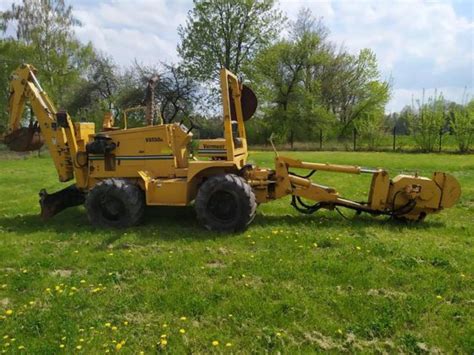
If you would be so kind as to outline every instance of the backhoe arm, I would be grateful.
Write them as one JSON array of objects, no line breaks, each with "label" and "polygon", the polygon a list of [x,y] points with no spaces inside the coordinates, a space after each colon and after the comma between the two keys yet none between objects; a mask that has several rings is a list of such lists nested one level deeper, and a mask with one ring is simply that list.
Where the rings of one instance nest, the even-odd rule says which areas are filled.
[{"label": "backhoe arm", "polygon": [[[36,70],[32,65],[24,64],[17,69],[11,76],[9,106],[9,121],[7,135],[4,142],[13,150],[20,151],[37,150],[45,141],[53,160],[61,182],[72,180],[75,175],[79,186],[84,186],[86,173],[83,168],[75,168],[73,160],[78,152],[78,148],[74,132],[74,126],[68,114],[64,112],[58,112],[46,93],[42,88],[35,75]],[[28,101],[40,127],[35,127],[31,122],[29,128],[21,128],[21,122],[25,106]]]}]

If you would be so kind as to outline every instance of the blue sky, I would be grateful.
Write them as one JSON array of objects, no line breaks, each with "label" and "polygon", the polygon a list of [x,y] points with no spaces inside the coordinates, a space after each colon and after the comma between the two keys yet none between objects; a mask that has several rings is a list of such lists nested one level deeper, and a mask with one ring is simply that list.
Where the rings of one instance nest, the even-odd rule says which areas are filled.
[{"label": "blue sky", "polygon": [[[421,97],[422,90],[426,89],[428,95],[433,94],[436,89],[448,99],[461,102],[466,88],[472,97],[474,77],[474,0],[425,1],[415,0],[280,0],[279,7],[293,21],[301,7],[309,7],[315,16],[321,17],[330,30],[330,39],[338,45],[342,45],[354,53],[365,47],[371,48],[376,53],[383,77],[393,81],[393,96],[386,111],[397,111],[411,102],[412,96]],[[192,0],[107,0],[101,1],[77,0],[69,2],[73,5],[75,14],[84,25],[75,31],[82,42],[92,41],[96,47],[112,56],[118,64],[126,65],[136,59],[140,62],[148,64],[164,61],[177,61],[176,46],[178,40],[177,27],[185,21],[187,12],[192,8]],[[0,9],[7,7],[11,0],[0,0]]]}]

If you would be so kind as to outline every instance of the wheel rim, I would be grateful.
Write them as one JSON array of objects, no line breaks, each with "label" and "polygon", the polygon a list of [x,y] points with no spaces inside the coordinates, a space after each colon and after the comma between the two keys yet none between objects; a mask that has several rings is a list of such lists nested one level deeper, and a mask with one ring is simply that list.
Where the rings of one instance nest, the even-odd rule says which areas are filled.
[{"label": "wheel rim", "polygon": [[106,219],[110,221],[117,221],[126,213],[126,208],[123,202],[119,199],[112,196],[105,196],[101,201],[101,210],[102,216]]},{"label": "wheel rim", "polygon": [[229,191],[219,190],[212,194],[208,201],[207,208],[212,217],[221,222],[228,222],[234,220],[238,209],[238,202],[236,196]]}]

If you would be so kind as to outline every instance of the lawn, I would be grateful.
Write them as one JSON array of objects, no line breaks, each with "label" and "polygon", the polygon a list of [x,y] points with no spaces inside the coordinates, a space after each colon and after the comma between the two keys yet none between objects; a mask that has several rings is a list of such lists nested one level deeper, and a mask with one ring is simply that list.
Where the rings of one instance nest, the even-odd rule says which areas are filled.
[{"label": "lawn", "polygon": [[[246,232],[234,235],[220,235],[207,232],[196,223],[192,208],[148,208],[145,225],[129,230],[100,230],[89,226],[83,207],[73,208],[44,223],[38,218],[38,191],[45,186],[50,192],[63,187],[57,180],[51,160],[46,157],[0,161],[0,348],[8,353],[90,353],[119,351],[126,353],[187,352],[210,353],[349,351],[354,352],[447,352],[472,353],[474,349],[473,233],[474,229],[474,156],[379,153],[294,153],[287,154],[309,161],[327,162],[387,167],[392,174],[417,171],[430,177],[432,171],[448,171],[458,178],[464,192],[456,207],[428,217],[424,223],[406,225],[380,217],[356,216],[350,211],[346,212],[347,221],[335,212],[323,211],[310,216],[301,215],[292,209],[287,199],[260,206],[256,219]],[[343,195],[359,199],[366,195],[369,181],[367,176],[316,173],[314,180],[337,188]],[[250,160],[263,166],[273,166],[273,153],[253,152]]]}]

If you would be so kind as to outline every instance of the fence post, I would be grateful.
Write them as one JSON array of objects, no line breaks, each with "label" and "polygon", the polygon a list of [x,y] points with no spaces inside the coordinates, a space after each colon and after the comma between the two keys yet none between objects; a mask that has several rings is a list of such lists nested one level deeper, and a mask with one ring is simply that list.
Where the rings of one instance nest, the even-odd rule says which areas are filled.
[{"label": "fence post", "polygon": [[393,151],[397,150],[396,149],[396,126],[394,126],[393,131]]},{"label": "fence post", "polygon": [[357,131],[355,127],[354,126],[353,133],[353,150],[356,151],[356,147]]},{"label": "fence post", "polygon": [[321,128],[320,130],[319,145],[319,149],[322,150],[323,134],[323,132]]},{"label": "fence post", "polygon": [[442,141],[443,129],[441,128],[439,132],[439,152],[441,152],[442,148]]}]

